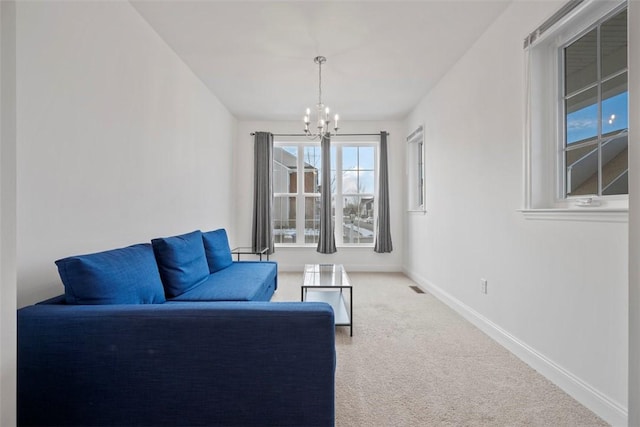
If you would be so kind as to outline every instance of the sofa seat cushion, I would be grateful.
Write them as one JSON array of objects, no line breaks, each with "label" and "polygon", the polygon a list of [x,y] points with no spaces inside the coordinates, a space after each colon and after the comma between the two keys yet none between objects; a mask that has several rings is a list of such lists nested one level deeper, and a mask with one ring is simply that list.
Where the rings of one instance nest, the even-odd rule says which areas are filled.
[{"label": "sofa seat cushion", "polygon": [[230,266],[211,275],[206,281],[190,290],[170,300],[171,301],[269,301],[277,286],[277,263],[273,262],[243,261],[234,261]]},{"label": "sofa seat cushion", "polygon": [[169,237],[152,239],[152,244],[165,292],[167,297],[175,297],[195,287],[205,281],[209,275],[209,267],[207,263],[201,231],[197,230],[190,233]]},{"label": "sofa seat cushion", "polygon": [[85,304],[89,305],[106,304],[152,304],[165,302],[164,291],[152,248],[150,244],[139,244],[131,246],[92,254],[72,256],[55,261],[65,288],[65,299],[67,304]]},{"label": "sofa seat cushion", "polygon": [[205,251],[210,273],[214,273],[231,265],[233,260],[225,228],[203,233],[202,235]]}]

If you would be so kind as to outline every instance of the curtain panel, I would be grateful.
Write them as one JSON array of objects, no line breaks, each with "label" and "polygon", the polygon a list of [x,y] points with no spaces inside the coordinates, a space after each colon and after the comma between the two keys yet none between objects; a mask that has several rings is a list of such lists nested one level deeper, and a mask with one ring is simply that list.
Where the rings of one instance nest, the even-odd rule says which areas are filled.
[{"label": "curtain panel", "polygon": [[254,199],[252,233],[252,250],[256,252],[264,248],[268,248],[268,254],[274,253],[274,246],[272,216],[273,196],[272,185],[273,133],[263,132],[255,132],[254,145]]},{"label": "curtain panel", "polygon": [[317,252],[325,254],[329,254],[337,252],[335,241],[334,226],[332,219],[331,192],[330,147],[330,134],[326,133],[322,138],[321,143],[321,167],[322,177],[321,182],[320,215],[319,238],[318,242]]},{"label": "curtain panel", "polygon": [[380,132],[380,150],[379,173],[379,185],[378,216],[374,251],[378,253],[390,253],[393,249],[390,228],[389,184],[388,179],[388,165],[387,132]]}]

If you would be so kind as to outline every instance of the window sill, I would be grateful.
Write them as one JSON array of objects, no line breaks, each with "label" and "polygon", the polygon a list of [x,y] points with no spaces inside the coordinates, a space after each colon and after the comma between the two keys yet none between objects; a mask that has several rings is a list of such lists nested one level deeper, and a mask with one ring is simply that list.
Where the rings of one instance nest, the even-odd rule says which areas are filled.
[{"label": "window sill", "polygon": [[[303,244],[299,245],[295,244],[275,244],[275,249],[310,249],[317,250],[317,244]],[[352,245],[346,244],[341,245],[336,245],[336,249],[349,249],[353,248],[360,249],[373,249],[375,245],[373,244]]]},{"label": "window sill", "polygon": [[557,208],[535,209],[519,209],[518,212],[521,212],[526,219],[531,220],[552,220],[601,222],[620,223],[624,223],[628,222],[628,208],[610,208],[586,207],[584,208]]}]

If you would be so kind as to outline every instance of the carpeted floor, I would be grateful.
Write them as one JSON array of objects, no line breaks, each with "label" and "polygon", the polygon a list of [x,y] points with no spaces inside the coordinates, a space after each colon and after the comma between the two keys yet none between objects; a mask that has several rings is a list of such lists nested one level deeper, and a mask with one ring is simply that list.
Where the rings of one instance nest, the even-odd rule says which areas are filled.
[{"label": "carpeted floor", "polygon": [[[337,367],[336,374],[336,426],[594,426],[606,426],[606,423],[430,294],[419,294],[410,288],[416,284],[400,273],[350,273],[354,290],[354,333],[350,338],[348,327],[337,327],[336,334]],[[278,290],[272,301],[299,301],[302,273],[280,273]]]}]

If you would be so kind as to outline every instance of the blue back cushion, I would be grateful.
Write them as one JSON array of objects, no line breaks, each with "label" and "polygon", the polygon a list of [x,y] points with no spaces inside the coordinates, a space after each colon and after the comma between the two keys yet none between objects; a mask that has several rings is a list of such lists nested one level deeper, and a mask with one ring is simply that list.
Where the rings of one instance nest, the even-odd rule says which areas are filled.
[{"label": "blue back cushion", "polygon": [[150,244],[139,244],[127,247],[91,254],[73,256],[55,261],[65,288],[65,299],[68,304],[148,304],[165,302],[165,295],[153,251]]},{"label": "blue back cushion", "polygon": [[200,284],[206,280],[210,274],[205,253],[201,230],[197,230],[191,233],[170,237],[153,239],[152,244],[166,296],[176,297]]},{"label": "blue back cushion", "polygon": [[220,229],[208,232],[202,234],[206,256],[210,273],[212,273],[224,269],[232,264],[232,256],[225,229]]}]

